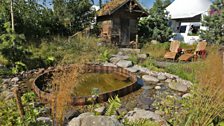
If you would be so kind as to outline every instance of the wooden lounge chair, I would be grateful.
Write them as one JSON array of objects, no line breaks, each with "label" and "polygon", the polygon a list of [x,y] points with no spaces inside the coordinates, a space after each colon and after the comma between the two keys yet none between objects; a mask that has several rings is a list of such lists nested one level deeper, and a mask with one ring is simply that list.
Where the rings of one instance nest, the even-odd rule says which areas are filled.
[{"label": "wooden lounge chair", "polygon": [[170,52],[167,52],[164,56],[164,58],[169,59],[174,59],[172,60],[176,59],[176,57],[179,51],[180,43],[179,41],[172,41],[170,45]]},{"label": "wooden lounge chair", "polygon": [[190,61],[193,57],[196,61],[199,56],[204,59],[205,59],[206,55],[206,49],[205,51],[207,44],[207,42],[206,41],[202,41],[198,43],[195,51],[193,52],[195,53],[191,53],[187,51],[189,50],[184,51],[186,52],[178,58],[180,61]]}]

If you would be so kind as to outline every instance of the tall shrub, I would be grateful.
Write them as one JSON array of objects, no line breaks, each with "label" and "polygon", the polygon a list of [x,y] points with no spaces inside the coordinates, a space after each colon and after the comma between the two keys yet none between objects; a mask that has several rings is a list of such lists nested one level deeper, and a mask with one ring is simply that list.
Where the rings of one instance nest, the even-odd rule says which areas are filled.
[{"label": "tall shrub", "polygon": [[223,0],[215,0],[213,4],[211,5],[209,14],[208,15],[203,17],[203,20],[202,25],[208,28],[206,30],[202,30],[200,34],[201,38],[205,39],[209,42],[213,43],[218,44],[224,43],[224,22],[224,5]]},{"label": "tall shrub", "polygon": [[140,20],[138,25],[139,29],[139,35],[140,35],[142,39],[152,40],[156,40],[161,42],[165,42],[169,40],[172,36],[172,31],[170,27],[169,26],[169,20],[168,15],[165,11],[165,7],[167,6],[167,3],[164,3],[160,0],[156,0],[153,6],[149,11],[149,16],[147,17],[145,17]]}]

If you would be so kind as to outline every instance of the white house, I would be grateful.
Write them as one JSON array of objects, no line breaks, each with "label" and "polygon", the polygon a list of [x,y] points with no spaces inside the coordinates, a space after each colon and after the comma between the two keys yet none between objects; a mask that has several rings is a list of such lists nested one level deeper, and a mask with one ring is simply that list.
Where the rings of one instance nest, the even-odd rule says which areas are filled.
[{"label": "white house", "polygon": [[177,35],[172,39],[178,40],[182,40],[187,43],[191,44],[198,40],[199,38],[198,34],[200,29],[206,29],[201,26],[201,21],[203,17],[203,15],[206,15],[209,10],[210,6],[213,3],[209,0],[176,0],[165,9],[169,12],[169,15],[171,19],[171,26],[173,30],[175,35]]}]

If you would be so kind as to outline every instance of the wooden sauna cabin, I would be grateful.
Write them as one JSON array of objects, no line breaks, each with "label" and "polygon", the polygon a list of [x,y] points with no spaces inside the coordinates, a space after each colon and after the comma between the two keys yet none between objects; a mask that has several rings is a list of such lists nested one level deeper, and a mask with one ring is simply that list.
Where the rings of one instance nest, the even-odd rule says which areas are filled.
[{"label": "wooden sauna cabin", "polygon": [[101,37],[105,38],[108,42],[110,42],[120,47],[127,47],[130,43],[132,41],[136,41],[137,30],[137,26],[138,20],[140,17],[144,17],[148,15],[147,11],[135,0],[111,0],[113,1],[109,2],[100,9],[97,13],[97,22],[100,24],[101,28]]}]

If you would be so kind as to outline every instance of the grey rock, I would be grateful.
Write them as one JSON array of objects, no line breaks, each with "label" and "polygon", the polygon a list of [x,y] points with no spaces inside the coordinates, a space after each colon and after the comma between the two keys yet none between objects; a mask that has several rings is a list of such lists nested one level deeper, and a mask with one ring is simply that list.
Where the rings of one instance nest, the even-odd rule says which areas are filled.
[{"label": "grey rock", "polygon": [[116,65],[120,67],[126,68],[129,67],[133,66],[133,65],[132,61],[122,60],[120,60]]},{"label": "grey rock", "polygon": [[137,67],[133,66],[134,67],[124,68],[127,70],[133,73],[135,73],[139,71],[139,69]]},{"label": "grey rock", "polygon": [[41,122],[46,124],[51,125],[53,124],[51,118],[47,117],[39,117],[35,120],[37,120],[37,122]]},{"label": "grey rock", "polygon": [[163,81],[167,79],[168,78],[164,75],[158,75],[158,77],[157,78],[161,81]]},{"label": "grey rock", "polygon": [[76,117],[81,114],[80,113],[80,112],[76,110],[72,109],[71,110],[67,112],[64,116],[65,120],[68,121],[74,118],[75,117]]},{"label": "grey rock", "polygon": [[0,68],[3,68],[4,66],[4,65],[0,63]]},{"label": "grey rock", "polygon": [[2,79],[2,84],[9,84],[11,82],[10,79]]},{"label": "grey rock", "polygon": [[140,68],[140,71],[143,73],[150,73],[150,70],[146,68]]},{"label": "grey rock", "polygon": [[164,126],[168,125],[166,121],[159,115],[154,113],[155,112],[149,111],[148,111],[141,109],[136,109],[138,108],[134,109],[134,111],[131,111],[127,113],[124,117],[126,119],[133,122],[141,119],[147,119],[152,120],[156,122],[159,122],[160,123]]},{"label": "grey rock", "polygon": [[13,92],[5,91],[3,92],[5,93],[3,93],[5,97],[5,100],[8,100],[14,98],[14,96]]},{"label": "grey rock", "polygon": [[45,107],[39,112],[44,115],[51,113],[49,112],[51,112],[51,108],[49,107]]},{"label": "grey rock", "polygon": [[147,54],[139,54],[136,56],[140,59],[146,59],[148,57]]},{"label": "grey rock", "polygon": [[103,114],[106,108],[104,106],[94,109],[94,111],[100,114]]},{"label": "grey rock", "polygon": [[123,55],[124,53],[120,51],[116,54],[119,55]]},{"label": "grey rock", "polygon": [[108,116],[94,116],[93,114],[89,113],[84,113],[80,115],[76,118],[73,118],[68,124],[68,126],[123,126],[123,124],[122,124],[115,118]]},{"label": "grey rock", "polygon": [[124,107],[122,107],[117,110],[117,111],[119,115],[124,115],[128,113],[128,110]]},{"label": "grey rock", "polygon": [[154,86],[142,86],[144,87],[140,87],[145,90],[149,90],[154,88]]},{"label": "grey rock", "polygon": [[160,86],[156,86],[155,88],[156,90],[160,90],[162,88]]},{"label": "grey rock", "polygon": [[172,79],[169,79],[165,80],[165,82],[170,83],[172,82]]},{"label": "grey rock", "polygon": [[155,114],[161,115],[161,116],[165,115],[165,112],[158,110],[157,111],[156,109]]},{"label": "grey rock", "polygon": [[15,83],[19,81],[19,78],[17,77],[15,77],[10,80]]},{"label": "grey rock", "polygon": [[152,82],[154,84],[158,83],[159,81],[157,78],[150,75],[143,75],[142,78],[145,82]]},{"label": "grey rock", "polygon": [[188,93],[185,94],[181,97],[183,98],[187,98],[192,97],[192,94]]},{"label": "grey rock", "polygon": [[164,83],[157,83],[158,86],[164,85]]},{"label": "grey rock", "polygon": [[118,63],[121,59],[117,57],[112,57],[112,59],[111,57],[109,61],[114,64]]},{"label": "grey rock", "polygon": [[3,84],[2,87],[3,90],[6,90],[10,87],[9,84]]},{"label": "grey rock", "polygon": [[172,82],[168,84],[169,88],[170,88],[177,91],[183,92],[187,92],[188,88],[185,84],[174,82]]},{"label": "grey rock", "polygon": [[[152,104],[154,101],[155,100],[151,97],[146,97],[142,95],[139,97],[139,103],[145,105],[147,105],[148,108],[151,104],[152,106]],[[145,107],[144,109],[146,109]]]},{"label": "grey rock", "polygon": [[112,63],[107,63],[107,62],[103,64],[103,66],[116,67],[118,67]]},{"label": "grey rock", "polygon": [[117,55],[116,57],[122,60],[126,60],[130,58],[129,57],[128,55]]},{"label": "grey rock", "polygon": [[129,56],[125,55],[112,55],[112,59],[111,57],[109,61],[112,63],[116,63],[115,64],[121,60],[125,60],[129,59]]}]

